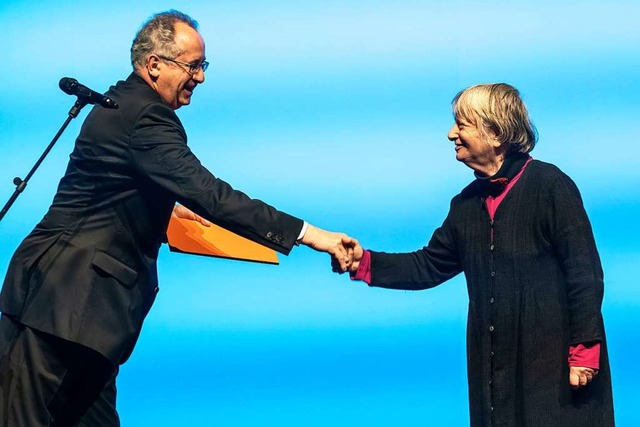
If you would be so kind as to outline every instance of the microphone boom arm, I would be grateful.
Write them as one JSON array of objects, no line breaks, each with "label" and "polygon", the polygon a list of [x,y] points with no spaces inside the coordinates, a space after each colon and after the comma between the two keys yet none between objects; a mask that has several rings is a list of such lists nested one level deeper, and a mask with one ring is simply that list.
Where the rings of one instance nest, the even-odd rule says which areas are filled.
[{"label": "microphone boom arm", "polygon": [[73,119],[77,117],[83,107],[88,103],[86,99],[78,97],[74,105],[70,110],[67,118],[52,140],[39,158],[24,179],[17,177],[13,178],[13,182],[16,186],[16,189],[0,212],[0,221],[2,220],[10,208],[26,187],[28,182],[31,178],[37,169],[51,150],[59,138]]}]

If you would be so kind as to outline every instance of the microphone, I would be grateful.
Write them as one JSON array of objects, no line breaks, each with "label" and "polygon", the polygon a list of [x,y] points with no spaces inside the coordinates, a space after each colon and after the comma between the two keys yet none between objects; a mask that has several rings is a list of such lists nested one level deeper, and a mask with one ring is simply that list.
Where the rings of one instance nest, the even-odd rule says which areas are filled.
[{"label": "microphone", "polygon": [[62,91],[69,95],[74,95],[84,102],[91,104],[97,104],[108,109],[118,109],[119,105],[112,99],[104,95],[94,91],[79,83],[76,79],[68,77],[64,77],[59,81],[59,86]]}]

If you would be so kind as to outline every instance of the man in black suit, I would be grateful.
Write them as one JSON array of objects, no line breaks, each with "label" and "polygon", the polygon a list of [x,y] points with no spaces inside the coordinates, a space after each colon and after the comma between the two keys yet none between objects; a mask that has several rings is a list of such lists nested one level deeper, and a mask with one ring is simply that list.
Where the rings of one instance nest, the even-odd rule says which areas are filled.
[{"label": "man in black suit", "polygon": [[172,210],[200,221],[204,218],[286,255],[297,242],[328,253],[342,261],[341,270],[346,271],[355,241],[343,234],[326,232],[231,188],[204,168],[186,145],[186,133],[174,110],[189,104],[194,90],[206,77],[205,45],[194,20],[178,11],[170,11],[155,15],[139,31],[130,50],[134,72],[106,93],[121,106],[117,111],[95,107],[86,118],[53,202],[47,214],[18,248],[10,263],[0,299],[0,426],[54,426],[71,425],[102,426],[119,425],[115,404],[115,378],[120,364],[127,360],[158,290],[156,260]]}]

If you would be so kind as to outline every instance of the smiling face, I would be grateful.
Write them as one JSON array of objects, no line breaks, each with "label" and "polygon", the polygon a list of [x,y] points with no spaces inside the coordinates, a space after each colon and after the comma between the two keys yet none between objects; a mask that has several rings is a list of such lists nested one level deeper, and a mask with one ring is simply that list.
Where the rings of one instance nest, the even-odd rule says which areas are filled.
[{"label": "smiling face", "polygon": [[457,160],[462,162],[482,176],[492,176],[497,172],[502,164],[504,158],[502,154],[501,144],[491,132],[483,132],[476,123],[466,119],[456,117],[455,121],[448,134],[448,139],[454,142]]},{"label": "smiling face", "polygon": [[190,103],[191,97],[196,86],[205,80],[204,71],[200,67],[196,73],[190,74],[188,66],[172,61],[173,60],[183,63],[194,64],[201,63],[205,58],[205,44],[200,34],[193,28],[181,22],[175,22],[175,43],[180,54],[174,58],[164,58],[154,54],[149,55],[145,70],[149,79],[144,78],[158,93],[166,104],[175,110]]}]

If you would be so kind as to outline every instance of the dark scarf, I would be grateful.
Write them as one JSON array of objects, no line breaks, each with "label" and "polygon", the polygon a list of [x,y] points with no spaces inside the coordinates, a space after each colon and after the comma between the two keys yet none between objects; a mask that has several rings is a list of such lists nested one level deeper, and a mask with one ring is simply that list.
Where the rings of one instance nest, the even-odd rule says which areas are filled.
[{"label": "dark scarf", "polygon": [[497,173],[489,177],[481,177],[474,173],[479,190],[482,195],[496,197],[504,191],[511,179],[513,179],[520,171],[530,156],[525,153],[514,153],[507,156]]}]

